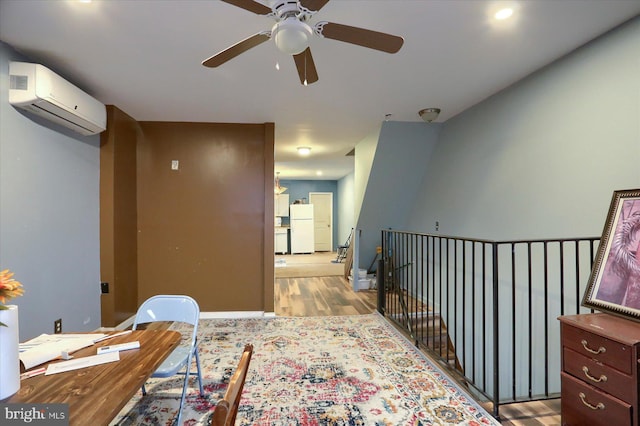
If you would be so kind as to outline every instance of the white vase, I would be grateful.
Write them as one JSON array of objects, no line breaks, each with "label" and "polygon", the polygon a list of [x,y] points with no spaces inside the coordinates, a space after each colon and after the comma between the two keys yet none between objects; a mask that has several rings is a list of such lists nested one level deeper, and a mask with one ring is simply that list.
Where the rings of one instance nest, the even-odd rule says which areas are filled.
[{"label": "white vase", "polygon": [[7,305],[8,310],[0,310],[0,322],[6,324],[6,326],[0,326],[0,400],[6,399],[16,393],[20,388],[19,340],[18,317],[18,306],[14,305]]}]

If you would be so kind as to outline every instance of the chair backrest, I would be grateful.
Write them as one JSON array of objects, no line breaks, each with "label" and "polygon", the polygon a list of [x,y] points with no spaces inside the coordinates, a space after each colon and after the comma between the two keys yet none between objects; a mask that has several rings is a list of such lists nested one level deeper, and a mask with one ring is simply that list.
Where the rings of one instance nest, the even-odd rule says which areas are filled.
[{"label": "chair backrest", "polygon": [[184,295],[156,295],[146,300],[138,309],[132,328],[135,330],[138,324],[162,321],[177,321],[186,323],[197,326],[200,312],[198,303],[191,297]]},{"label": "chair backrest", "polygon": [[223,399],[220,400],[215,407],[209,422],[212,426],[229,426],[234,425],[240,400],[253,350],[253,346],[248,343],[245,347],[236,370],[231,378]]}]

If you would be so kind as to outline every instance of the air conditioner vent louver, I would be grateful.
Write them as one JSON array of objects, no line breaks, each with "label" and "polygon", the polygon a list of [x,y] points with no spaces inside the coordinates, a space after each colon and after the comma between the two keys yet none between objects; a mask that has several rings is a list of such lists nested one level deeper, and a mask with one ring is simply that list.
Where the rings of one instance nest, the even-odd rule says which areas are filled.
[{"label": "air conditioner vent louver", "polygon": [[28,90],[28,76],[24,75],[11,75],[10,78],[10,89],[15,90]]},{"label": "air conditioner vent louver", "polygon": [[94,126],[92,126],[90,122],[86,122],[78,117],[69,115],[66,111],[50,105],[45,108],[43,108],[40,104],[36,103],[28,106],[26,109],[38,115],[43,116],[50,114],[57,118],[51,120],[64,125],[80,133],[87,135],[94,134]]},{"label": "air conditioner vent louver", "polygon": [[100,133],[106,129],[106,106],[100,102],[42,65],[22,62],[9,62],[10,79],[9,102],[16,107],[21,108],[64,126],[84,135],[92,135]]}]

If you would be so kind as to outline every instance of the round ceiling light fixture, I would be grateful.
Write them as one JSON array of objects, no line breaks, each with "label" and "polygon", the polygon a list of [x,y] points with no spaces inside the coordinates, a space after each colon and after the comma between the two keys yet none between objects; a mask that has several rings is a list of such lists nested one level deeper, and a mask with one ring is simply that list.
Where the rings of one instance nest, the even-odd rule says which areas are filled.
[{"label": "round ceiling light fixture", "polygon": [[307,24],[299,20],[294,16],[290,16],[275,24],[272,29],[272,36],[278,49],[284,53],[291,55],[296,55],[303,52],[309,45],[309,40],[313,32],[312,28]]},{"label": "round ceiling light fixture", "polygon": [[311,150],[311,148],[309,147],[298,147],[297,150],[299,155],[304,156],[306,156],[310,154]]},{"label": "round ceiling light fixture", "polygon": [[441,111],[439,108],[427,108],[420,110],[418,113],[419,115],[424,121],[429,123],[435,120],[438,116]]},{"label": "round ceiling light fixture", "polygon": [[509,8],[504,8],[497,11],[494,15],[495,19],[500,20],[504,20],[510,18],[513,14],[513,9]]}]

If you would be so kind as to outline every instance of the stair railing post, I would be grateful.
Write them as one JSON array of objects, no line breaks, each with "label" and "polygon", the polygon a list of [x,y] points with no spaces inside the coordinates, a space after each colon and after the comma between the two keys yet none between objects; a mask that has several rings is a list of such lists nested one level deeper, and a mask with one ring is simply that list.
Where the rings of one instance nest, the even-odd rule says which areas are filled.
[{"label": "stair railing post", "polygon": [[385,302],[386,298],[385,287],[385,279],[384,281],[385,274],[384,259],[379,259],[377,263],[376,277],[377,285],[377,309],[380,314],[385,315]]}]

